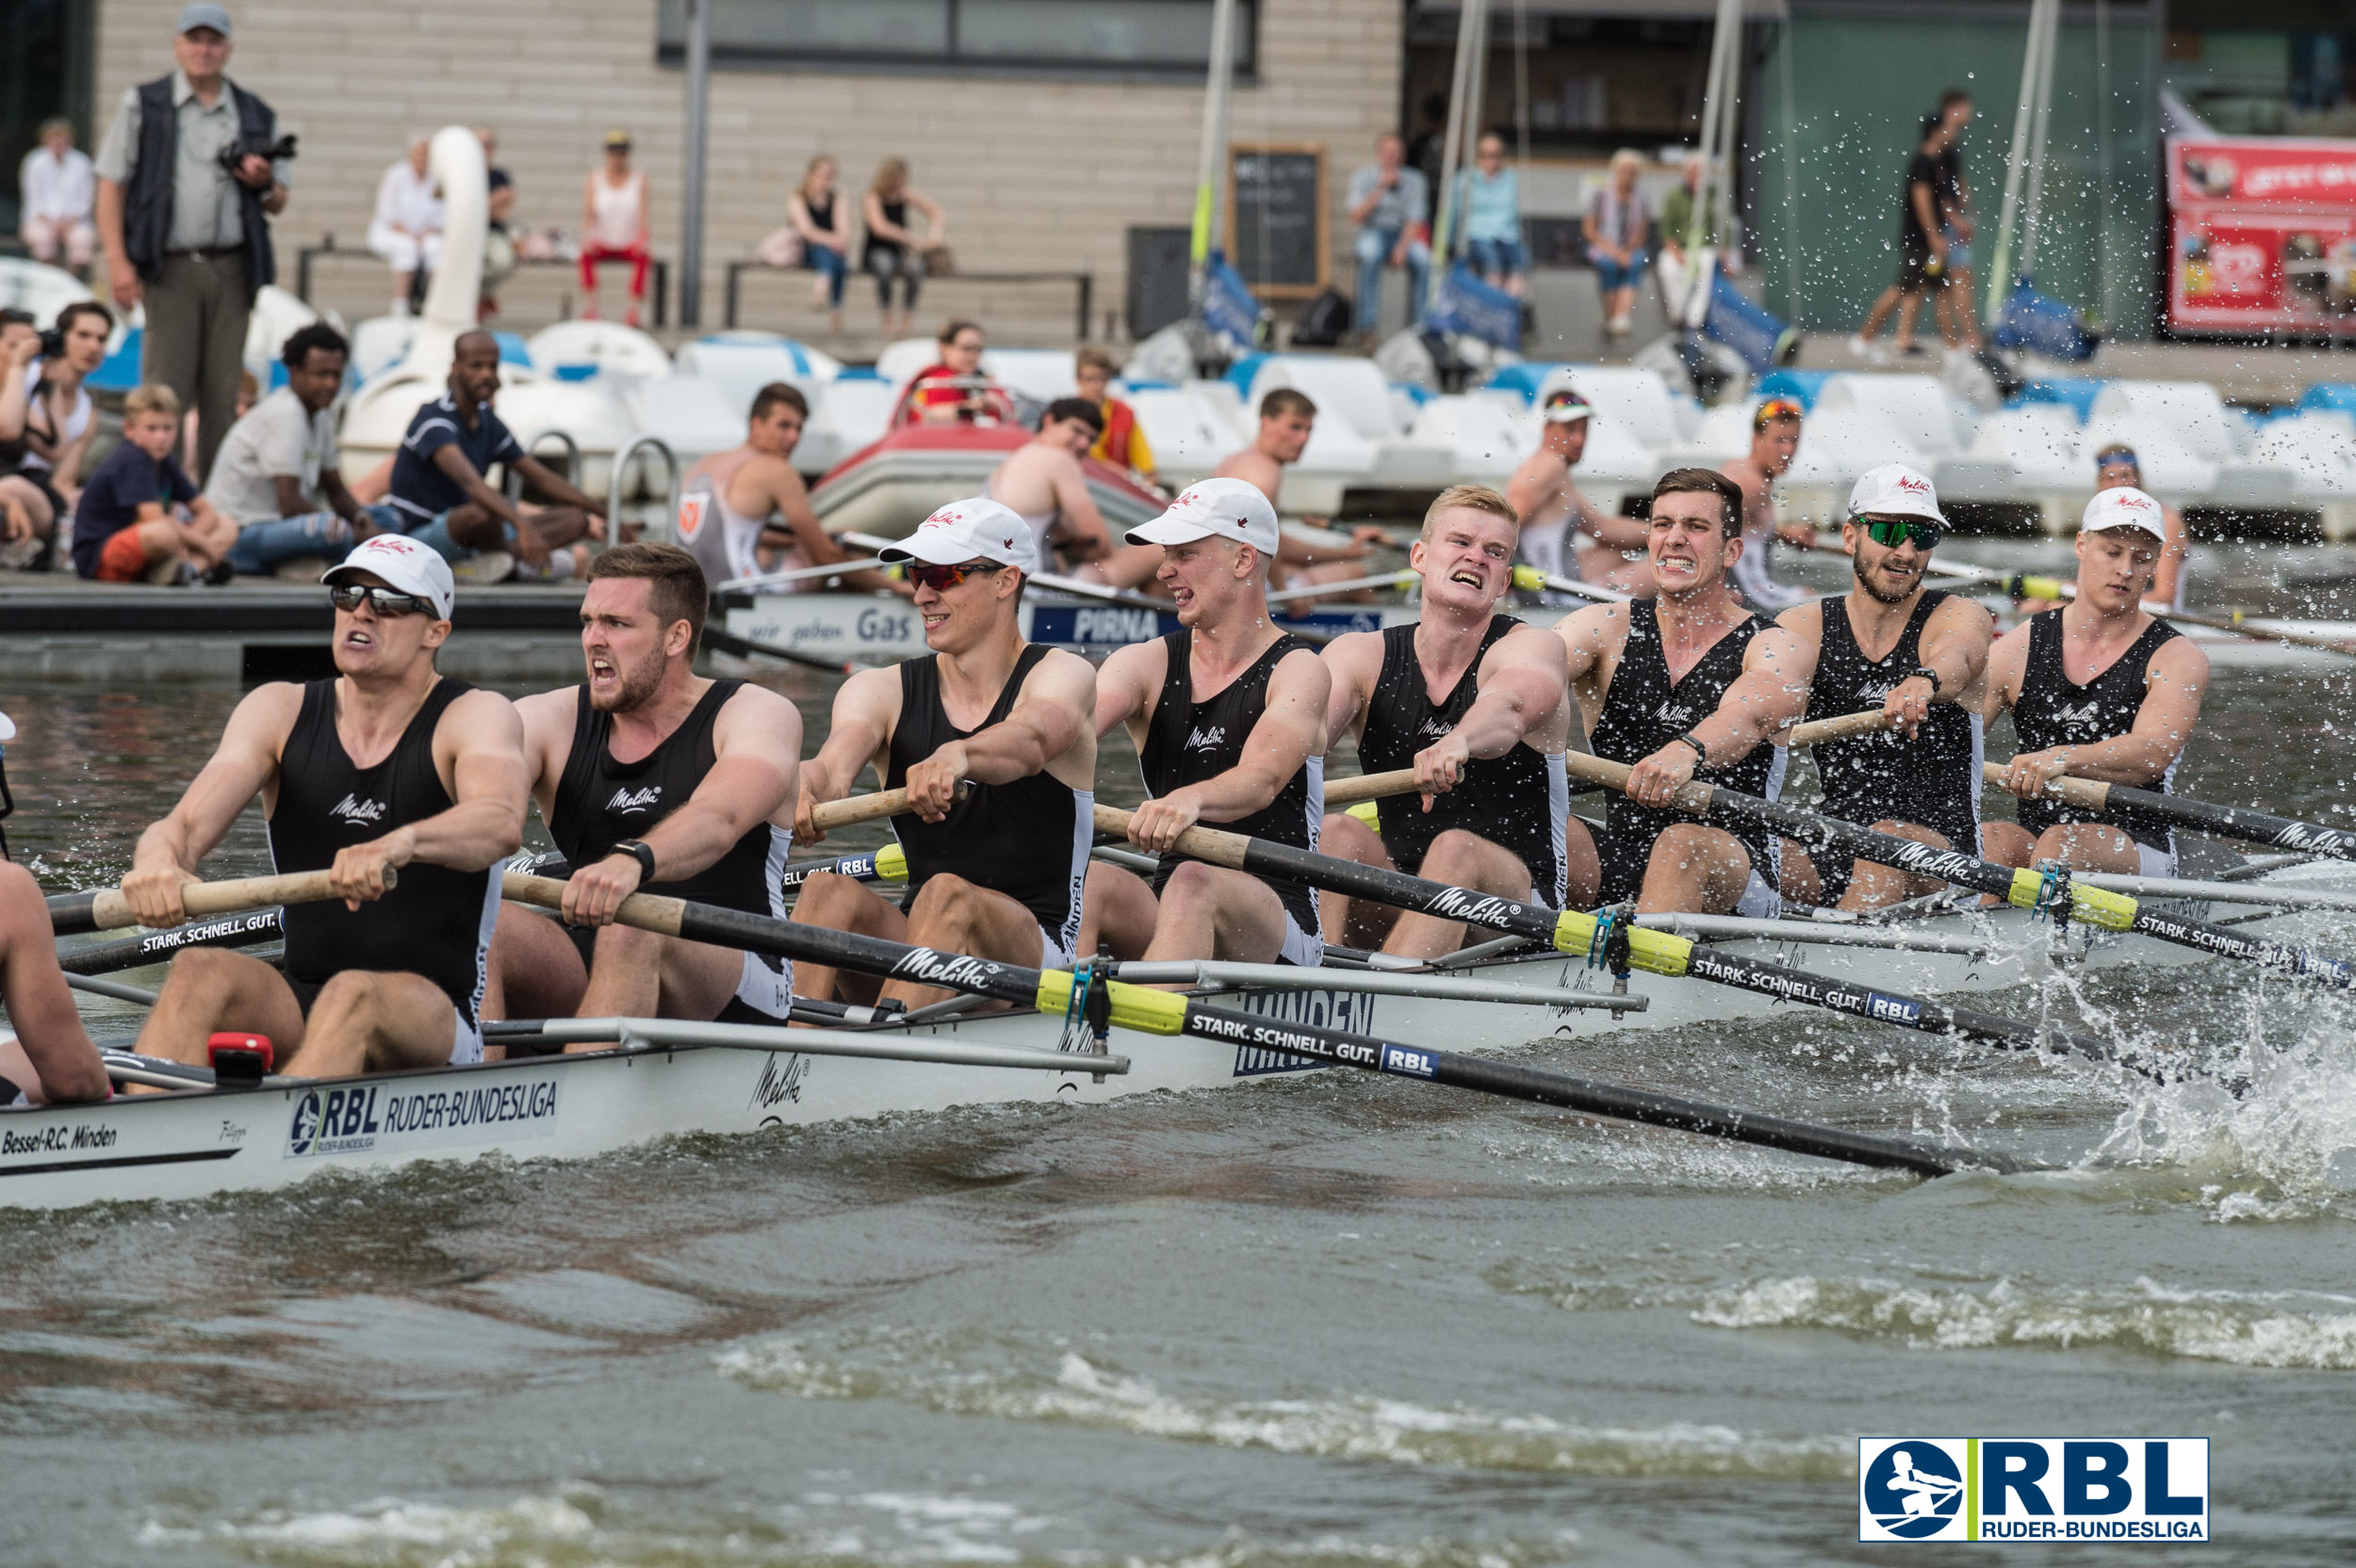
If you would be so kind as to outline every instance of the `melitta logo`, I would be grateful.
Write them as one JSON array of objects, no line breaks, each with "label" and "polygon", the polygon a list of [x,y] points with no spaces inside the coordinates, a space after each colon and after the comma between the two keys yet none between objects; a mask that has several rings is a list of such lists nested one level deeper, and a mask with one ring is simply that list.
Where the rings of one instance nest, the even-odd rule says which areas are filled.
[{"label": "melitta logo", "polygon": [[892,972],[894,977],[910,979],[947,988],[963,990],[990,984],[996,976],[998,967],[986,961],[957,954],[942,954],[927,948],[916,948],[895,965]]},{"label": "melitta logo", "polygon": [[618,790],[608,805],[607,811],[627,814],[642,813],[660,802],[663,788],[651,785],[633,793],[625,787]]},{"label": "melitta logo", "polygon": [[1661,723],[1681,726],[1690,726],[1693,719],[1694,710],[1690,706],[1664,701],[1656,710],[1655,716]]},{"label": "melitta logo", "polygon": [[2099,702],[2090,701],[2079,707],[2063,706],[2055,709],[2052,715],[2052,722],[2062,726],[2076,726],[2092,724],[2098,721],[2100,714]]},{"label": "melitta logo", "polygon": [[1210,749],[1223,743],[1225,737],[1224,726],[1212,726],[1194,730],[1187,739],[1183,749],[1189,750]]},{"label": "melitta logo", "polygon": [[1466,890],[1450,887],[1433,897],[1428,912],[1452,921],[1497,929],[1508,929],[1513,911],[1518,906],[1514,902],[1492,896],[1475,894]]},{"label": "melitta logo", "polygon": [[2209,1440],[2205,1438],[1859,1438],[1858,1443],[1858,1538],[1861,1542],[2126,1541],[2196,1542],[2209,1540]]},{"label": "melitta logo", "polygon": [[1425,718],[1417,731],[1417,737],[1443,738],[1452,731],[1452,723],[1444,720],[1435,714]]},{"label": "melitta logo", "polygon": [[1931,487],[1927,482],[1910,474],[1902,474],[1895,479],[1894,487],[1898,490],[1908,494],[1927,496],[1931,493]]},{"label": "melitta logo", "polygon": [[371,825],[382,821],[389,809],[388,803],[372,800],[363,801],[349,793],[329,811],[331,816],[352,822]]}]

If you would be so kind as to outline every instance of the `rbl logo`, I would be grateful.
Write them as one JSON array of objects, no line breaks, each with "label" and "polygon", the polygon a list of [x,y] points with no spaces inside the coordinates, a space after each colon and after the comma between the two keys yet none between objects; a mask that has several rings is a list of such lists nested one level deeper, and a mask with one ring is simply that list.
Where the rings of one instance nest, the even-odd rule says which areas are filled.
[{"label": "rbl logo", "polygon": [[2209,1458],[2207,1438],[1860,1438],[1858,1452],[1858,1539],[1862,1542],[1922,1541],[2208,1541]]}]

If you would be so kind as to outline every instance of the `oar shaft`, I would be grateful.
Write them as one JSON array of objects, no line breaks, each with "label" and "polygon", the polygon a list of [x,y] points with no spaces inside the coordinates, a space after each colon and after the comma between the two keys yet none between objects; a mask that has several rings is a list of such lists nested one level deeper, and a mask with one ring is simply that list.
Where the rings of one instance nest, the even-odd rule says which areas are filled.
[{"label": "oar shaft", "polygon": [[[283,905],[318,902],[340,896],[331,888],[329,872],[321,870],[213,882],[188,881],[182,886],[182,905],[187,915],[195,918]],[[50,896],[47,902],[54,930],[59,935],[129,927],[139,923],[127,901],[118,889],[105,889]],[[388,867],[384,875],[388,888],[397,881],[396,869]]]},{"label": "oar shaft", "polygon": [[58,954],[59,967],[69,974],[93,975],[166,961],[181,949],[199,946],[247,946],[275,939],[284,935],[282,912],[274,907],[216,921],[84,946]]},{"label": "oar shaft", "polygon": [[[812,817],[820,830],[826,831],[903,814],[909,810],[908,791],[905,787],[843,797],[813,807]],[[971,783],[960,779],[957,792],[957,798],[962,799],[970,792]]]},{"label": "oar shaft", "polygon": [[1325,802],[1329,808],[1348,806],[1370,800],[1415,792],[1418,790],[1414,769],[1400,769],[1386,772],[1330,780],[1325,784]]},{"label": "oar shaft", "polygon": [[[2126,809],[2201,832],[2286,850],[2356,861],[2356,833],[2250,808],[2220,805],[2182,796],[2064,776],[2048,784],[2048,792],[2068,804],[2090,810]],[[2002,764],[1987,763],[1983,772],[1989,782],[2002,785],[2004,771]]]},{"label": "oar shaft", "polygon": [[[2139,606],[2147,612],[2177,623],[2222,631],[2250,639],[2315,648],[2345,655],[2356,655],[2356,645],[2344,640],[2250,624],[2238,610],[2222,615],[2187,611],[2148,600]],[[1997,587],[2013,597],[2062,601],[2077,597],[2076,583],[2062,579],[2024,574],[2013,574],[1944,561],[1929,568],[1930,575],[1941,575]]]},{"label": "oar shaft", "polygon": [[1804,749],[1820,743],[1884,731],[1890,727],[1890,721],[1884,710],[1876,709],[1800,724],[1792,728],[1784,743],[1791,749]]}]

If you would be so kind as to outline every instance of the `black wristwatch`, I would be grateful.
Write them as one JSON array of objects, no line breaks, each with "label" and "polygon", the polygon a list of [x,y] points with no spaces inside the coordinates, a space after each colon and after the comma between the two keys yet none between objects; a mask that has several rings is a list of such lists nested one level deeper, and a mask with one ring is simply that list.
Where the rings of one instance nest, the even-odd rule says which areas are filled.
[{"label": "black wristwatch", "polygon": [[1693,749],[1696,755],[1699,765],[1708,765],[1707,746],[1690,730],[1676,738]]},{"label": "black wristwatch", "polygon": [[1940,679],[1938,671],[1926,665],[1918,665],[1911,672],[1909,678],[1918,677],[1924,678],[1930,683],[1934,698],[1939,694]]},{"label": "black wristwatch", "polygon": [[655,852],[645,842],[635,840],[624,840],[616,842],[609,852],[609,856],[616,854],[628,855],[637,861],[642,871],[642,886],[652,884],[655,880],[656,863]]}]

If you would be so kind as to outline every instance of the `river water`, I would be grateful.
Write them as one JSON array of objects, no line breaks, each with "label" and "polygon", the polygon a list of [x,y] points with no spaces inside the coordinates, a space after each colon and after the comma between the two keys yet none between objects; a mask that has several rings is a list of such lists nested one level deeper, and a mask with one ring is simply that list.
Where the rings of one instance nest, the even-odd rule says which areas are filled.
[{"label": "river water", "polygon": [[[2084,1065],[1983,1057],[1876,1027],[1790,1016],[1696,1032],[1531,1047],[1525,1058],[1800,1117],[1881,1129],[1954,1124],[1983,1143],[2081,1163],[2069,1175],[1919,1182],[1362,1076],[1313,1074],[1091,1109],[1022,1107],[665,1145],[585,1163],[441,1166],[213,1202],[0,1217],[0,1450],[6,1564],[646,1565],[1012,1563],[1077,1568],[1453,1568],[1883,1560],[1854,1539],[1857,1434],[2209,1435],[2218,1564],[2356,1561],[2356,1068],[2346,1004],[2215,965],[2095,975],[2076,999],[2117,1033],[2258,1051],[2266,1068],[2251,1097],[2134,1088]],[[15,853],[58,889],[119,876],[136,829],[177,793],[238,695],[232,689],[30,690],[5,682]],[[2348,678],[2304,667],[2220,673],[2183,789],[2346,821]],[[2150,1548],[1986,1548],[2001,1560],[2141,1561]],[[250,816],[216,864],[258,866],[261,833]],[[2284,927],[2346,953],[2356,929],[2305,918]],[[786,681],[819,727],[826,689]]]}]

